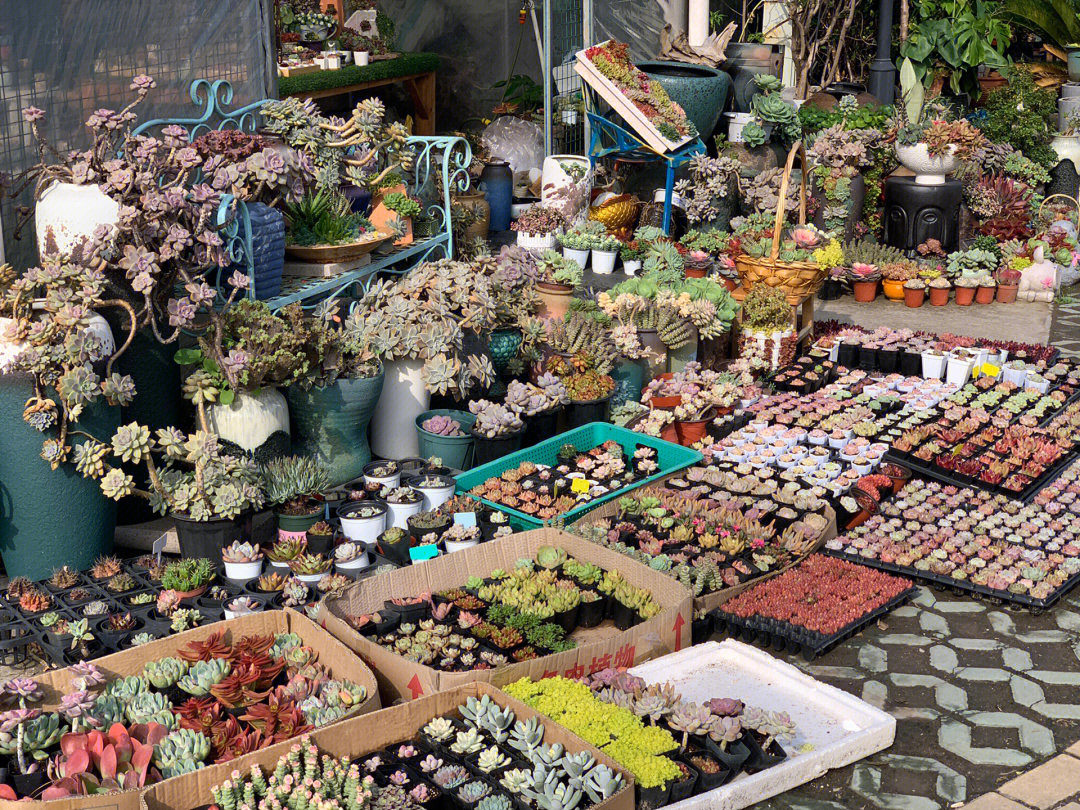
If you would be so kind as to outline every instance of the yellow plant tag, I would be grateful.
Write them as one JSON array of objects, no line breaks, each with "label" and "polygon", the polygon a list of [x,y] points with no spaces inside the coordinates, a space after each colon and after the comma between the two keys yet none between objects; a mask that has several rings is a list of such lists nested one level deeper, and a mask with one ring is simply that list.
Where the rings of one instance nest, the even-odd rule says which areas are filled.
[{"label": "yellow plant tag", "polygon": [[578,494],[583,494],[588,492],[590,487],[589,486],[588,481],[582,478],[574,478],[571,483],[571,492]]},{"label": "yellow plant tag", "polygon": [[981,367],[981,373],[986,376],[997,376],[1000,372],[1000,367],[989,363],[984,363]]}]

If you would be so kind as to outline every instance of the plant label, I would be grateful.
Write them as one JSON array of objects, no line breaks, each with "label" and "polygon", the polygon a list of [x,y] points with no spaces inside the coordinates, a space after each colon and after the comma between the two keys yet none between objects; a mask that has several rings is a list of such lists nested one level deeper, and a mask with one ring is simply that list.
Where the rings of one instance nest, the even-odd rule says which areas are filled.
[{"label": "plant label", "polygon": [[413,562],[419,562],[435,558],[439,553],[437,546],[433,544],[428,544],[409,548],[410,557]]},{"label": "plant label", "polygon": [[987,376],[997,376],[1000,372],[1000,367],[990,363],[984,363],[981,367],[981,374]]},{"label": "plant label", "polygon": [[455,525],[459,525],[465,527],[474,527],[477,525],[476,512],[461,512],[453,514],[453,521]]},{"label": "plant label", "polygon": [[159,563],[161,560],[161,556],[165,550],[169,537],[169,532],[163,532],[158,538],[153,541],[151,553],[156,556]]},{"label": "plant label", "polygon": [[575,478],[571,480],[571,491],[576,494],[583,494],[588,492],[590,487],[588,481],[583,478]]}]

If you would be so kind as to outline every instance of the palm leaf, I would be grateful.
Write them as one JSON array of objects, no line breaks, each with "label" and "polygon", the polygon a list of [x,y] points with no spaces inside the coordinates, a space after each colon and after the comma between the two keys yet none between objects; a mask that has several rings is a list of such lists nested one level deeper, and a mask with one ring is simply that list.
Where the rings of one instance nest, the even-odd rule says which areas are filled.
[{"label": "palm leaf", "polygon": [[1080,3],[1075,0],[1005,0],[1002,9],[1004,16],[1028,28],[1062,48],[1080,42]]}]

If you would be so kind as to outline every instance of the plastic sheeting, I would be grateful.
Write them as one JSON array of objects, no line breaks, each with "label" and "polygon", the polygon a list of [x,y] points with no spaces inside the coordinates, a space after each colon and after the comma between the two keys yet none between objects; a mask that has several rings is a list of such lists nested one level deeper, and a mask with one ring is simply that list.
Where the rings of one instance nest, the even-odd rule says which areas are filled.
[{"label": "plastic sheeting", "polygon": [[[142,122],[151,118],[194,115],[187,88],[195,78],[226,79],[233,85],[235,107],[276,93],[276,71],[270,50],[270,17],[272,0],[31,0],[0,0],[0,174],[5,182],[35,162],[36,146],[29,126],[22,120],[21,109],[33,105],[46,111],[45,132],[51,143],[61,150],[86,147],[89,138],[83,123],[96,108],[119,109],[131,100],[130,79],[144,73],[156,79],[157,87],[137,111]],[[0,207],[7,260],[19,268],[37,261],[32,227],[25,228],[21,240],[12,240],[16,205],[30,205],[29,194],[16,201],[6,197]]]}]

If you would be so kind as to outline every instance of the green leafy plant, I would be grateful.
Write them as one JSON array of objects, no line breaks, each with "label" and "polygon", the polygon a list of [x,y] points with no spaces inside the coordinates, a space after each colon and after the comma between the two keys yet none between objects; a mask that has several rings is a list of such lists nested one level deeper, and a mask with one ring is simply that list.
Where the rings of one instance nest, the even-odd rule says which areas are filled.
[{"label": "green leafy plant", "polygon": [[298,201],[285,206],[284,213],[288,229],[288,242],[299,246],[338,245],[355,243],[374,231],[370,221],[351,210],[349,200],[339,193],[320,189],[313,193],[308,193]]},{"label": "green leafy plant", "polygon": [[1012,40],[1011,28],[1004,19],[1002,5],[988,0],[922,0],[916,4],[908,38],[900,46],[900,57],[911,60],[919,80],[928,87],[939,72],[945,76],[952,93],[968,92],[974,99],[978,94],[977,69],[982,65],[1000,69],[1009,64],[1004,52]]},{"label": "green leafy plant", "polygon": [[422,207],[418,201],[401,192],[393,192],[383,197],[383,203],[387,209],[393,211],[402,217],[411,219],[420,217],[422,213]]},{"label": "green leafy plant", "polygon": [[[1003,71],[1009,83],[991,92],[985,101],[986,116],[978,122],[979,127],[987,138],[995,143],[1008,143],[1028,159],[1045,168],[1054,166],[1059,159],[1049,145],[1056,125],[1057,111],[1057,93],[1052,89],[1038,87],[1029,71],[1018,67]],[[1025,173],[1022,166],[1014,158],[1014,171]],[[1037,182],[1046,182],[1038,178]],[[1026,180],[1022,175],[1019,179]]]},{"label": "green leafy plant", "polygon": [[183,559],[172,562],[167,565],[162,579],[162,588],[173,590],[183,593],[196,590],[210,583],[216,576],[214,565],[210,560],[203,558],[197,559]]}]

